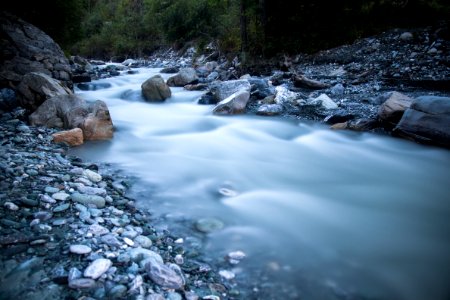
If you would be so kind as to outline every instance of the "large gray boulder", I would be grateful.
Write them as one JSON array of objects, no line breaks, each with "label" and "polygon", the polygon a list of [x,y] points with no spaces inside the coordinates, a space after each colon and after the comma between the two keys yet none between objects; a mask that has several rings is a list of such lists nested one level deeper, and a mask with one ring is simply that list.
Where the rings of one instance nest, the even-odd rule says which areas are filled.
[{"label": "large gray boulder", "polygon": [[70,64],[60,47],[46,34],[36,27],[5,12],[0,12],[0,86],[13,88],[18,85],[24,75],[30,72],[40,72],[61,81],[67,87],[72,89],[71,72]]},{"label": "large gray boulder", "polygon": [[93,103],[88,103],[83,99],[75,95],[58,95],[47,100],[33,113],[29,117],[30,124],[34,126],[45,126],[51,128],[61,128],[66,129],[81,128],[83,131],[83,136],[85,140],[100,140],[112,138],[113,134],[113,124],[106,104],[102,101],[98,100]]},{"label": "large gray boulder", "polygon": [[394,133],[395,133],[403,137],[424,143],[430,143],[439,145],[450,148],[450,97],[427,96],[423,96],[415,99],[412,103],[409,109],[404,112],[403,116],[398,124],[394,129]]},{"label": "large gray boulder", "polygon": [[211,88],[211,92],[214,98],[218,101],[222,101],[234,94],[240,91],[246,91],[250,93],[251,89],[251,86],[248,80],[244,79],[242,80],[233,80],[215,83]]},{"label": "large gray boulder", "polygon": [[169,86],[165,83],[163,78],[159,75],[156,75],[146,80],[141,86],[142,92],[143,97],[148,101],[158,102],[163,101],[171,96],[171,91]]},{"label": "large gray boulder", "polygon": [[72,94],[72,91],[59,81],[43,73],[32,72],[25,75],[20,83],[17,87],[18,99],[21,106],[31,111],[35,111],[44,101],[55,96],[60,95],[67,95]]},{"label": "large gray boulder", "polygon": [[181,69],[180,69],[179,73],[174,76],[170,77],[167,81],[168,86],[182,87],[188,84],[194,83],[198,81],[198,77],[194,68],[183,68]]}]

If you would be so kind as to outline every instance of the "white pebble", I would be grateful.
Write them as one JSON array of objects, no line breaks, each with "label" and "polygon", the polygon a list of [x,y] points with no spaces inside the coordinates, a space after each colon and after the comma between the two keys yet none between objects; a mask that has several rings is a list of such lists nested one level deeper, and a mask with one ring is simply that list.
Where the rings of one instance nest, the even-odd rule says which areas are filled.
[{"label": "white pebble", "polygon": [[7,201],[9,202],[5,202],[4,205],[6,208],[12,211],[16,211],[20,208],[15,204],[14,203]]}]

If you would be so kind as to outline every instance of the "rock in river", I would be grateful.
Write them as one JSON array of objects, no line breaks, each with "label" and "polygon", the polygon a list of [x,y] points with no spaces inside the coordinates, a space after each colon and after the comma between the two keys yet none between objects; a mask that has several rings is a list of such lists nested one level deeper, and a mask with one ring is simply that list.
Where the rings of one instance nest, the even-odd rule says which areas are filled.
[{"label": "rock in river", "polygon": [[143,97],[148,101],[158,102],[163,101],[171,96],[171,91],[169,86],[165,83],[163,78],[159,75],[155,75],[147,80],[141,85],[142,93]]}]

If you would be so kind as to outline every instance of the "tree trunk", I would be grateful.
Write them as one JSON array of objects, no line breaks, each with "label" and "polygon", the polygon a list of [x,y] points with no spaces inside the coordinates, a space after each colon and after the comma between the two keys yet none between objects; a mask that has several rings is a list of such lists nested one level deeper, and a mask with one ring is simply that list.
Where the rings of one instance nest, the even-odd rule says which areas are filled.
[{"label": "tree trunk", "polygon": [[246,54],[248,50],[248,43],[247,22],[247,9],[246,0],[240,0],[240,23],[241,43],[241,50],[242,60],[244,61],[246,57]]}]

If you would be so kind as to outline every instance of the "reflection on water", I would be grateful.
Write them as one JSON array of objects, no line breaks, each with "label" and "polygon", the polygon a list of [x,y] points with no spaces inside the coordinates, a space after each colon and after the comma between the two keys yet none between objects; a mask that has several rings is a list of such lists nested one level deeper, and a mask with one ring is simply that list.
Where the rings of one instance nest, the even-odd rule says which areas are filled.
[{"label": "reflection on water", "polygon": [[[141,178],[143,184],[136,189],[152,189],[151,199],[138,199],[143,206],[151,204],[156,213],[180,213],[190,217],[213,216],[222,219],[227,225],[223,231],[211,235],[209,247],[212,252],[219,253],[240,249],[245,251],[254,265],[261,265],[275,258],[281,266],[288,266],[290,276],[277,276],[281,280],[289,280],[295,284],[300,280],[295,274],[307,274],[326,285],[337,289],[381,299],[447,299],[450,295],[450,193],[450,151],[424,147],[406,141],[373,135],[331,131],[323,127],[278,119],[246,116],[218,117],[211,115],[211,107],[194,104],[201,92],[187,92],[180,88],[172,88],[172,96],[165,103],[153,104],[144,102],[140,94],[140,84],[158,71],[154,69],[140,69],[139,73],[101,81],[113,85],[106,89],[77,92],[88,100],[101,99],[107,101],[116,129],[113,141],[89,143],[73,150],[74,154],[93,160],[116,163]],[[303,287],[298,283],[301,295],[306,295],[306,299],[336,299],[317,290]],[[225,185],[237,191],[236,197],[223,197],[216,191]]]}]

